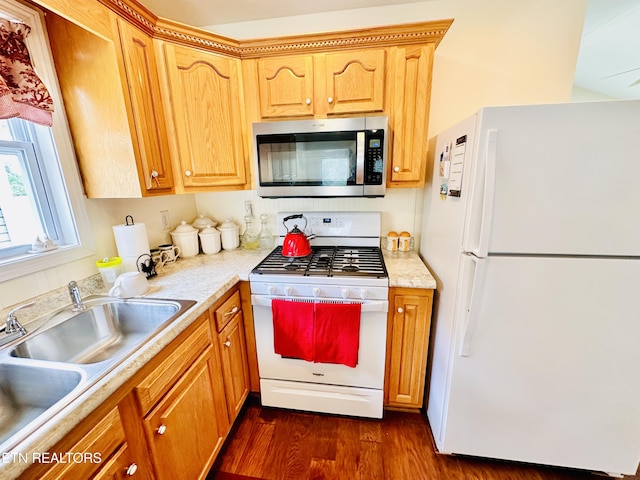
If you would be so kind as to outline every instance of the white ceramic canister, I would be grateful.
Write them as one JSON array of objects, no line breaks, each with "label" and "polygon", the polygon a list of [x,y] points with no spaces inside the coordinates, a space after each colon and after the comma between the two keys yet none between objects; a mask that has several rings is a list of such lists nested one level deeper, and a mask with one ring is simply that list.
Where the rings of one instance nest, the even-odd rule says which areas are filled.
[{"label": "white ceramic canister", "polygon": [[217,229],[212,226],[208,226],[203,228],[199,234],[201,244],[203,253],[208,254],[213,254],[218,253],[221,249],[221,233]]},{"label": "white ceramic canister", "polygon": [[199,252],[198,234],[198,230],[193,227],[183,220],[179,226],[174,231],[170,232],[173,242],[180,250],[180,256],[184,258],[196,256]]},{"label": "white ceramic canister", "polygon": [[232,222],[231,220],[227,219],[223,224],[218,227],[221,233],[221,245],[223,249],[228,250],[233,250],[239,246],[239,226]]}]

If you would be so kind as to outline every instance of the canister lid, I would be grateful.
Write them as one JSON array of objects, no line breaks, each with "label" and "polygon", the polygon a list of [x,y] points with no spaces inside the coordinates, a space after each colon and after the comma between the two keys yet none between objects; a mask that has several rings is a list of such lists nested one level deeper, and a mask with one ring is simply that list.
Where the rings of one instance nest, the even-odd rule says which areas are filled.
[{"label": "canister lid", "polygon": [[206,226],[200,231],[199,235],[202,236],[220,236],[220,232],[215,227],[211,226]]},{"label": "canister lid", "polygon": [[192,223],[193,228],[202,229],[208,226],[210,226],[214,227],[218,224],[216,222],[207,216],[203,214],[200,214]]},{"label": "canister lid", "polygon": [[229,219],[226,219],[225,222],[218,227],[219,230],[226,230],[239,229],[239,227]]},{"label": "canister lid", "polygon": [[174,231],[169,233],[187,233],[196,232],[197,230],[193,227],[183,220],[180,225],[178,225]]}]

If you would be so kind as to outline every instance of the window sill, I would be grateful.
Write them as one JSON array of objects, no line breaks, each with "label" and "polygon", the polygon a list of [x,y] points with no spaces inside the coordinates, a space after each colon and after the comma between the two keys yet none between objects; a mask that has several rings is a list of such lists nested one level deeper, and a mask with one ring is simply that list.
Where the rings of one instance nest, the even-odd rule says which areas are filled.
[{"label": "window sill", "polygon": [[40,253],[29,254],[23,255],[0,261],[0,282],[7,281],[15,278],[53,268],[89,257],[94,256],[96,252],[89,248],[81,246],[63,247],[57,249]]}]

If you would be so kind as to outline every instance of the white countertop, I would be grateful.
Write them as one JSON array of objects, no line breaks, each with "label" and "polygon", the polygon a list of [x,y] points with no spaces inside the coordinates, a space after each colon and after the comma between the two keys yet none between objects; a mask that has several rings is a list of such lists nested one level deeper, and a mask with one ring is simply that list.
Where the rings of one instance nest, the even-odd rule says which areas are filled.
[{"label": "white countertop", "polygon": [[[149,280],[152,290],[148,297],[156,298],[196,300],[196,304],[98,382],[74,400],[42,427],[29,436],[9,453],[14,457],[6,457],[0,463],[0,478],[17,478],[30,464],[26,462],[10,460],[20,453],[31,459],[33,454],[47,451],[83,419],[94,410],[149,361],[192,323],[216,301],[240,280],[248,280],[250,271],[270,252],[257,250],[253,251],[238,249],[215,254],[184,258],[158,269],[158,275]],[[435,288],[435,280],[415,252],[388,252],[383,250],[391,287],[424,288]],[[29,330],[28,321],[70,304],[66,287],[35,299],[37,306],[22,311],[21,318]],[[101,287],[100,275],[78,282],[83,295],[106,293]]]}]

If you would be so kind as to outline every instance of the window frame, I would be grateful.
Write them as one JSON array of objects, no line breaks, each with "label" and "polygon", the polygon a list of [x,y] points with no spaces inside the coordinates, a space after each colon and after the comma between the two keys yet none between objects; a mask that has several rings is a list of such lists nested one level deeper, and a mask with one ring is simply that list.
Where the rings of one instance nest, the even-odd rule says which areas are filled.
[{"label": "window frame", "polygon": [[[68,203],[71,216],[59,215],[62,231],[76,230],[78,245],[62,246],[56,250],[43,253],[20,255],[0,260],[0,282],[70,263],[96,254],[94,241],[86,208],[84,194],[64,107],[46,31],[42,12],[10,0],[0,0],[0,13],[12,20],[22,21],[32,27],[26,41],[34,67],[45,84],[54,101],[53,124],[51,128],[57,152],[39,152],[46,157],[57,157],[59,161],[57,165],[47,165],[46,169],[50,184],[53,189],[54,203],[63,202]],[[38,130],[49,128],[34,124],[34,133],[38,136]]]}]

